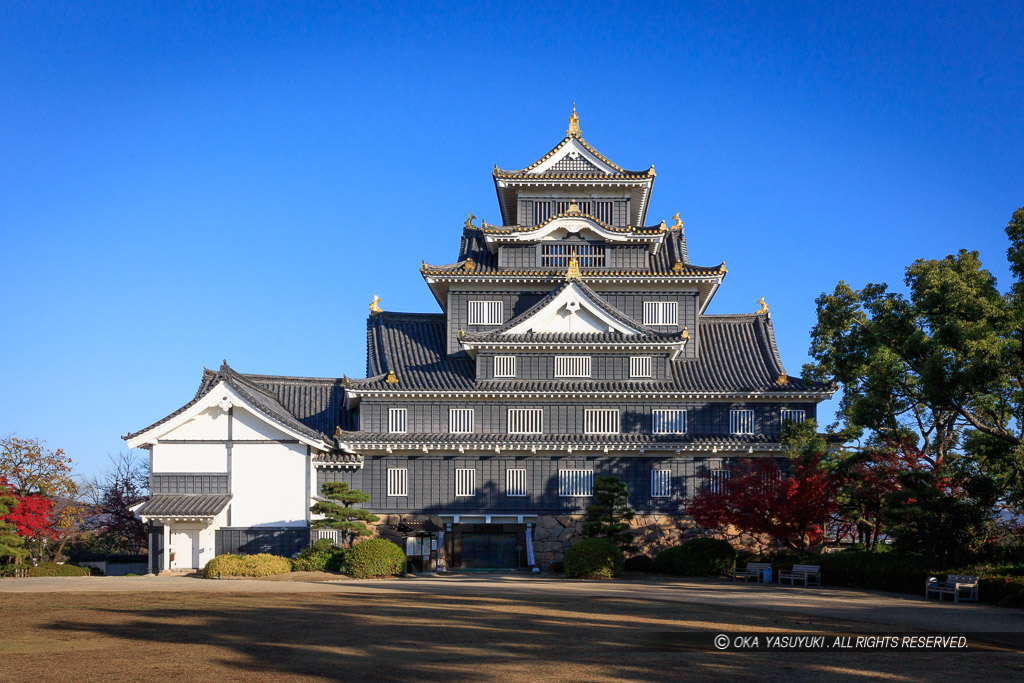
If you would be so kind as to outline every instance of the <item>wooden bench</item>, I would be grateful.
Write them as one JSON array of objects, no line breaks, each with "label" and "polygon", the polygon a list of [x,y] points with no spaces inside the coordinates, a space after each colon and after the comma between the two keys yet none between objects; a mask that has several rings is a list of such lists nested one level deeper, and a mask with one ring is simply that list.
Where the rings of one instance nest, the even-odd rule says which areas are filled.
[{"label": "wooden bench", "polygon": [[793,566],[790,570],[782,570],[779,574],[779,582],[781,586],[785,579],[789,580],[791,585],[795,587],[795,580],[803,580],[804,586],[815,585],[820,586],[820,566],[816,565],[802,565],[798,564]]},{"label": "wooden bench", "polygon": [[961,599],[978,602],[978,576],[948,575],[943,583],[935,577],[931,577],[926,581],[925,595],[927,599],[936,594],[941,602],[944,595],[952,595],[956,604]]},{"label": "wooden bench", "polygon": [[733,577],[736,580],[742,578],[745,582],[752,578],[757,582],[762,582],[763,572],[766,569],[772,569],[772,563],[754,563],[752,562],[747,564],[745,569],[735,569]]}]

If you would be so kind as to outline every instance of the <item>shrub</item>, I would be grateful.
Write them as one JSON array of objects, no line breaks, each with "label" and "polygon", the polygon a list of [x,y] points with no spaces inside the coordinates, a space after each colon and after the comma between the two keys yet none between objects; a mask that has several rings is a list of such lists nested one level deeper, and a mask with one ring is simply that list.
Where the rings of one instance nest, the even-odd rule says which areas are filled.
[{"label": "shrub", "polygon": [[292,566],[293,571],[338,571],[344,554],[344,550],[335,546],[329,539],[320,539],[312,546],[303,550],[294,558]]},{"label": "shrub", "polygon": [[650,557],[646,555],[637,555],[625,559],[624,568],[626,571],[641,572],[655,572],[655,567],[654,560]]},{"label": "shrub", "polygon": [[659,554],[655,561],[655,567],[658,572],[686,576],[709,576],[731,573],[736,564],[736,551],[727,541],[711,538],[696,538],[685,542],[681,545],[669,548]]},{"label": "shrub", "polygon": [[402,549],[390,541],[379,538],[364,541],[345,551],[341,564],[341,571],[347,575],[356,578],[371,578],[405,575],[406,557]]},{"label": "shrub", "polygon": [[204,578],[233,577],[261,577],[290,572],[292,565],[291,560],[279,556],[266,554],[240,555],[224,554],[216,557],[209,561],[203,571]]},{"label": "shrub", "polygon": [[621,574],[624,566],[624,557],[622,552],[614,542],[608,539],[600,538],[589,538],[576,543],[567,550],[563,559],[565,574],[575,578],[612,578]]},{"label": "shrub", "polygon": [[58,576],[62,577],[85,576],[90,576],[90,569],[86,567],[80,567],[75,565],[65,564],[59,564],[52,562],[45,562],[33,567],[29,567],[28,572],[29,577],[46,577]]}]

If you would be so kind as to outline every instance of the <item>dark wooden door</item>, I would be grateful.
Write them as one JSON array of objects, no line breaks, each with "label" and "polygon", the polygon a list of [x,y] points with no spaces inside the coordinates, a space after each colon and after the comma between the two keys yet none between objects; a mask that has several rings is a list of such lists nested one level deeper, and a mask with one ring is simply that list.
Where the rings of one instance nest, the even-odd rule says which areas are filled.
[{"label": "dark wooden door", "polygon": [[517,568],[516,533],[493,533],[467,532],[462,534],[462,568],[473,569],[510,569]]}]

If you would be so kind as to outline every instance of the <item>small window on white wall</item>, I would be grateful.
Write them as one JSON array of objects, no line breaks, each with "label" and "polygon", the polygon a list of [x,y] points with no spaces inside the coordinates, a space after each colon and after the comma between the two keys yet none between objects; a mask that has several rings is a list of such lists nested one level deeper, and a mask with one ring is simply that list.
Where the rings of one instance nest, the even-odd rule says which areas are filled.
[{"label": "small window on white wall", "polygon": [[652,360],[650,356],[630,357],[630,377],[635,378],[650,378],[652,375]]},{"label": "small window on white wall", "polygon": [[407,409],[402,408],[400,409],[389,409],[389,433],[407,433]]},{"label": "small window on white wall", "polygon": [[408,481],[407,468],[389,468],[387,471],[387,496],[399,496],[403,497],[408,495],[408,490],[407,485]]},{"label": "small window on white wall", "polygon": [[473,409],[452,408],[450,411],[450,422],[449,429],[450,433],[473,433],[474,429],[474,413]]},{"label": "small window on white wall", "polygon": [[643,323],[646,325],[678,325],[678,302],[658,302],[644,302],[644,308]]},{"label": "small window on white wall", "polygon": [[475,469],[455,469],[455,479],[456,497],[468,497],[475,496]]},{"label": "small window on white wall", "polygon": [[730,433],[734,435],[750,435],[754,434],[754,410],[748,409],[730,410]]},{"label": "small window on white wall", "polygon": [[503,301],[469,301],[469,317],[468,324],[473,325],[500,325],[502,321]]},{"label": "small window on white wall", "polygon": [[671,497],[671,470],[663,469],[656,469],[651,471],[651,497]]},{"label": "small window on white wall", "polygon": [[516,375],[516,356],[495,356],[494,361],[494,377],[499,378],[514,378]]}]

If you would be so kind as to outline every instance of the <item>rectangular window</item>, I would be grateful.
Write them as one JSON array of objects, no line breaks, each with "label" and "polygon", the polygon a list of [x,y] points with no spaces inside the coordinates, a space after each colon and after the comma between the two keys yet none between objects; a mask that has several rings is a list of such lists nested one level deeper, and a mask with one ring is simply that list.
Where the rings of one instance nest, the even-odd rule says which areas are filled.
[{"label": "rectangular window", "polygon": [[388,423],[390,433],[407,433],[407,409],[402,408],[400,409],[390,409]]},{"label": "rectangular window", "polygon": [[449,429],[450,433],[473,433],[474,429],[474,413],[473,409],[451,408],[450,412]]},{"label": "rectangular window", "polygon": [[590,214],[590,201],[577,201],[571,200],[567,201],[563,200],[556,201],[557,213],[561,214],[569,211],[572,203],[577,204],[577,210],[582,213]]},{"label": "rectangular window", "polygon": [[469,301],[469,317],[468,324],[473,325],[499,325],[502,323],[503,301]]},{"label": "rectangular window", "polygon": [[541,267],[554,267],[563,268],[567,267],[571,257],[575,256],[579,267],[586,268],[604,267],[606,263],[605,258],[605,245],[544,243],[541,247]]},{"label": "rectangular window", "polygon": [[649,356],[630,357],[630,378],[650,378],[652,375],[652,358]]},{"label": "rectangular window", "polygon": [[656,409],[652,411],[652,432],[655,434],[685,434],[687,431],[687,411],[684,409]]},{"label": "rectangular window", "polygon": [[527,495],[526,486],[526,469],[506,469],[506,492],[507,496],[522,497]]},{"label": "rectangular window", "polygon": [[656,469],[651,471],[651,497],[671,497],[671,470]]},{"label": "rectangular window", "polygon": [[587,356],[555,356],[555,369],[554,374],[556,378],[589,378],[591,375],[591,357]]},{"label": "rectangular window", "polygon": [[475,469],[455,469],[455,481],[456,497],[470,497],[475,496],[476,491],[475,486]]},{"label": "rectangular window", "polygon": [[612,201],[595,201],[596,206],[595,217],[599,220],[609,225],[613,225],[614,216],[613,211],[614,205]]},{"label": "rectangular window", "polygon": [[725,485],[732,473],[728,470],[719,469],[708,472],[708,490],[712,493],[717,494],[721,494],[725,492]]},{"label": "rectangular window", "polygon": [[543,430],[543,410],[539,408],[535,409],[508,409],[508,434],[540,434]]},{"label": "rectangular window", "polygon": [[516,375],[516,356],[494,356],[494,377],[499,378],[514,378]]},{"label": "rectangular window", "polygon": [[619,425],[619,409],[585,409],[585,434],[617,434],[620,432]]},{"label": "rectangular window", "polygon": [[408,495],[408,477],[406,468],[389,468],[387,471],[387,496],[401,496],[403,497]]},{"label": "rectangular window", "polygon": [[730,433],[734,435],[750,435],[754,434],[754,410],[746,409],[741,410],[730,410]]},{"label": "rectangular window", "polygon": [[782,424],[791,423],[801,423],[805,421],[805,411],[798,409],[781,409],[781,420]]},{"label": "rectangular window", "polygon": [[644,303],[643,323],[646,325],[678,325],[678,302],[666,301],[648,301]]},{"label": "rectangular window", "polygon": [[588,497],[592,495],[594,474],[593,470],[583,470],[574,469],[570,470],[559,470],[559,497]]},{"label": "rectangular window", "polygon": [[535,201],[533,205],[534,211],[534,224],[539,225],[550,218],[551,214],[551,204],[547,201]]}]

